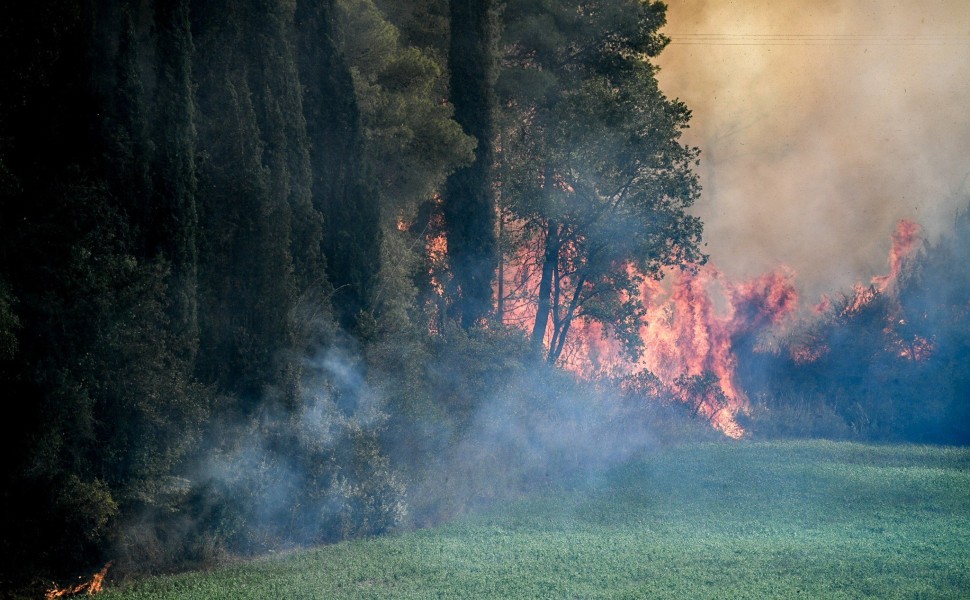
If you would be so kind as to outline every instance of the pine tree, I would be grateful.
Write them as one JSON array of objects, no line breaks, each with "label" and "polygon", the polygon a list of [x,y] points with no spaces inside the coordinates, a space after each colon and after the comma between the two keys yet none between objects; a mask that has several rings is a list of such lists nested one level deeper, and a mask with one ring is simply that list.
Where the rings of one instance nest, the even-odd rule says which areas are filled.
[{"label": "pine tree", "polygon": [[547,361],[556,362],[563,351],[572,323],[577,319],[599,322],[634,355],[640,350],[639,328],[643,310],[638,291],[642,276],[658,276],[664,266],[700,264],[707,259],[700,250],[702,222],[686,212],[700,193],[697,178],[692,171],[698,151],[679,141],[691,113],[682,102],[668,100],[659,88],[651,61],[669,41],[658,31],[665,22],[665,6],[659,2],[615,0],[595,4],[524,0],[509,2],[505,9],[504,66],[499,83],[503,113],[503,206],[509,217],[523,223],[521,240],[541,249],[534,259],[541,266],[535,316],[531,335],[534,348],[541,351],[548,342]]}]

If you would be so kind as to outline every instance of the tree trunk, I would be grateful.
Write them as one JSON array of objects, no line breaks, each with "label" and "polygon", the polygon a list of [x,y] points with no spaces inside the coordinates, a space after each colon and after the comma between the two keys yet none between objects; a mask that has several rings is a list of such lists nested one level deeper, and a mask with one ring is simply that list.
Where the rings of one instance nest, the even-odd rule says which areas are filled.
[{"label": "tree trunk", "polygon": [[556,221],[550,220],[547,226],[544,255],[538,297],[537,311],[531,338],[531,343],[536,352],[541,352],[542,347],[551,310],[551,298],[553,278],[558,267],[559,244],[558,235],[558,225]]},{"label": "tree trunk", "polygon": [[[579,278],[565,316],[557,323],[553,341],[550,345],[548,360],[550,364],[554,363],[562,354],[569,329],[578,309],[580,300],[582,296],[582,289],[586,281],[585,275]],[[554,310],[559,310],[558,303]]]}]

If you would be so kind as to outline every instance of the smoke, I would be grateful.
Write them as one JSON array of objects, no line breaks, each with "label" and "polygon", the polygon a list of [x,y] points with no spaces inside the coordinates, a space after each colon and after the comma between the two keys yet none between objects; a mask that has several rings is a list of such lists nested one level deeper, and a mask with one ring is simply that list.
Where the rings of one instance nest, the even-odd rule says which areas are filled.
[{"label": "smoke", "polygon": [[661,89],[686,102],[694,114],[686,141],[702,149],[700,173],[704,191],[695,211],[706,222],[705,235],[712,260],[732,278],[751,277],[784,264],[796,270],[801,296],[810,304],[822,294],[886,272],[885,240],[899,220],[908,217],[922,224],[930,241],[949,230],[969,184],[970,164],[970,113],[965,109],[970,93],[970,5],[962,0],[892,3],[870,0],[829,0],[820,2],[687,0],[669,3],[667,33],[674,41],[659,58]]},{"label": "smoke", "polygon": [[336,344],[316,349],[303,360],[303,375],[295,407],[270,401],[246,423],[227,423],[221,426],[221,439],[198,465],[197,480],[206,482],[207,501],[230,518],[206,514],[201,527],[238,528],[234,545],[253,552],[282,546],[327,542],[350,537],[383,533],[401,524],[406,515],[405,485],[390,467],[388,458],[380,451],[379,436],[387,420],[383,395],[368,383],[362,358],[352,345]]},{"label": "smoke", "polygon": [[413,483],[408,495],[415,524],[419,526],[433,524],[465,512],[541,490],[596,486],[610,469],[628,460],[632,456],[690,436],[694,439],[716,439],[721,435],[700,421],[687,422],[684,411],[671,404],[664,405],[633,395],[625,396],[616,388],[577,381],[571,373],[555,369],[541,361],[491,384],[492,392],[480,399],[466,426],[457,431],[446,449],[434,456],[422,479]]}]

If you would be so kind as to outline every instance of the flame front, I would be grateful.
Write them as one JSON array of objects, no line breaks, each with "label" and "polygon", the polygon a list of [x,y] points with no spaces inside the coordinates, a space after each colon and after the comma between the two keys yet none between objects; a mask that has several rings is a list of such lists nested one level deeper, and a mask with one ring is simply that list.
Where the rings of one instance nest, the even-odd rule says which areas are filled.
[{"label": "flame front", "polygon": [[[576,317],[558,361],[563,367],[589,380],[601,377],[626,378],[651,373],[663,387],[652,392],[664,393],[692,407],[693,413],[710,421],[715,428],[736,439],[746,434],[735,418],[749,409],[749,400],[737,381],[738,346],[757,353],[761,335],[779,327],[797,312],[799,301],[795,286],[795,272],[785,266],[749,280],[735,282],[709,263],[693,269],[667,268],[661,281],[642,277],[628,266],[630,275],[642,282],[639,293],[646,314],[638,330],[643,343],[642,355],[632,360],[622,345],[603,324]],[[520,236],[518,248],[504,260],[496,288],[497,310],[503,324],[530,332],[536,319],[543,247],[540,236]],[[829,315],[846,318],[858,313],[883,294],[894,300],[900,277],[922,243],[921,228],[916,222],[904,219],[897,223],[888,260],[889,273],[871,278],[869,285],[857,284],[849,295],[842,295],[840,303],[825,295],[813,309],[817,319]],[[900,315],[888,323],[886,332],[898,357],[921,362],[933,353],[933,340],[901,333],[905,322]],[[436,268],[432,268],[432,284],[439,295],[444,293],[444,285],[438,278],[447,254],[447,244],[442,235],[428,237],[426,251]],[[787,349],[796,365],[815,362],[830,351],[823,341],[810,345],[791,345]],[[545,345],[551,344],[553,327],[545,328]],[[506,223],[507,228],[521,228],[523,224],[513,221]]]},{"label": "flame front", "polygon": [[877,276],[872,279],[873,286],[880,292],[885,292],[894,286],[903,270],[904,263],[916,252],[922,241],[920,225],[912,220],[904,219],[897,222],[897,227],[892,236],[892,246],[889,257],[890,267],[890,273],[884,276]]},{"label": "flame front", "polygon": [[603,374],[630,375],[645,371],[652,373],[681,401],[693,407],[693,411],[730,437],[741,438],[745,432],[736,419],[737,414],[748,410],[748,400],[738,384],[735,345],[743,338],[756,335],[767,327],[779,323],[797,307],[798,298],[794,286],[792,272],[782,269],[742,283],[731,282],[712,265],[698,268],[697,273],[675,270],[668,271],[665,283],[646,279],[641,289],[641,300],[647,308],[647,315],[639,329],[645,348],[637,361],[624,358],[617,341],[602,335],[602,326],[586,324],[577,335],[577,344],[585,348],[572,354],[567,366],[585,375]]}]

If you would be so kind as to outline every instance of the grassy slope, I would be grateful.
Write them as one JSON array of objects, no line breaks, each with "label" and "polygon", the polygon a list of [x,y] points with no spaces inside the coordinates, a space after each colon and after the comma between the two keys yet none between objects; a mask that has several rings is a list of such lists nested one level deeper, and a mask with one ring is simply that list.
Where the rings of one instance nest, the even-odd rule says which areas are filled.
[{"label": "grassy slope", "polygon": [[686,446],[650,453],[582,489],[546,495],[442,527],[380,539],[352,542],[214,571],[147,580],[123,592],[106,592],[101,598],[261,599],[266,598],[795,598],[970,598],[970,450],[908,446],[877,446],[824,442],[785,443],[729,443]]}]

